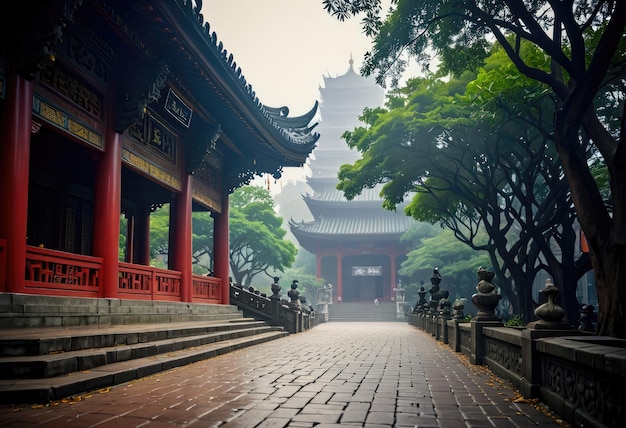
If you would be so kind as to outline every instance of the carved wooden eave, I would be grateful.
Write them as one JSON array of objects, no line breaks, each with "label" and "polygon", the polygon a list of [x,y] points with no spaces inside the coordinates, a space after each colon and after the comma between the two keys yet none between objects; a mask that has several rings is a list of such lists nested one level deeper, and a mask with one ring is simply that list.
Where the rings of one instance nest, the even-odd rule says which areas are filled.
[{"label": "carved wooden eave", "polygon": [[0,55],[5,50],[7,55],[16,58],[17,73],[31,82],[48,61],[54,61],[54,49],[61,42],[66,25],[70,21],[76,9],[82,4],[82,0],[49,0],[44,2],[39,2],[35,5],[28,1],[17,2],[11,4],[10,11],[6,4],[0,19]]},{"label": "carved wooden eave", "polygon": [[[317,102],[306,115],[291,118],[276,111],[289,112],[287,108],[277,109],[265,107],[259,100],[234,60],[233,55],[228,52],[200,13],[201,1],[181,0],[132,1],[122,0],[96,1],[111,25],[118,25],[117,33],[133,40],[136,34],[143,42],[135,48],[148,57],[146,61],[166,67],[169,77],[184,98],[190,101],[194,108],[194,114],[208,124],[217,124],[220,130],[217,141],[218,149],[225,153],[225,185],[230,191],[265,173],[279,175],[284,167],[302,166],[316,145],[319,135],[313,132],[315,125],[310,123],[317,111]],[[188,151],[197,154],[211,149],[210,145],[216,143],[214,134],[196,140],[201,146]],[[157,72],[153,82],[159,81]]]},{"label": "carved wooden eave", "polygon": [[[115,71],[123,77],[115,91],[115,131],[123,132],[171,87],[193,110],[193,120],[202,122],[184,143],[198,146],[185,148],[188,164],[198,168],[197,155],[216,150],[225,161],[223,166],[225,187],[230,191],[265,173],[279,175],[284,167],[302,166],[316,145],[319,135],[313,132],[315,125],[310,123],[317,111],[317,102],[306,115],[290,118],[287,108],[276,109],[265,107],[259,100],[230,53],[226,50],[200,12],[202,0],[51,0],[39,3],[26,0],[0,19],[1,34],[0,52],[18,59],[18,73],[31,80],[47,61],[54,60],[55,48],[63,38],[67,25],[77,26],[95,38],[102,37],[115,64]],[[206,127],[209,133],[204,137],[199,130]]]}]

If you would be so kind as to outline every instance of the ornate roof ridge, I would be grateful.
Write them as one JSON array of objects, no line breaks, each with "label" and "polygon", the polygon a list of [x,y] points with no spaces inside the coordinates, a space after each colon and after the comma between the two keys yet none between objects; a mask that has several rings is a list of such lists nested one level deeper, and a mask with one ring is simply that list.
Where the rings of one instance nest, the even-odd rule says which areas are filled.
[{"label": "ornate roof ridge", "polygon": [[288,224],[293,234],[304,236],[320,236],[325,235],[346,236],[357,236],[360,238],[367,236],[401,236],[415,221],[412,217],[397,213],[393,217],[385,216],[349,217],[322,216],[310,221],[301,220],[300,222],[290,219]]},{"label": "ornate roof ridge", "polygon": [[[242,86],[249,96],[251,101],[255,104],[268,121],[283,137],[286,140],[292,144],[299,145],[311,145],[316,143],[319,138],[319,134],[311,132],[315,125],[307,128],[303,126],[294,126],[286,130],[282,125],[286,117],[281,123],[276,120],[275,108],[269,108],[265,106],[260,101],[252,87],[246,80],[241,69],[237,64],[232,53],[229,53],[225,48],[222,41],[218,40],[216,32],[211,30],[209,22],[204,20],[204,16],[201,12],[202,6],[202,0],[175,0],[187,16],[198,25],[199,29],[204,30],[204,34],[209,46],[213,47],[218,55],[222,57],[225,63],[232,71],[235,78]],[[314,106],[304,117],[312,113],[311,118],[316,113],[318,106],[317,100]],[[296,117],[294,123],[299,124],[300,117]],[[286,110],[288,114],[288,108],[282,106],[281,111]]]},{"label": "ornate roof ridge", "polygon": [[279,107],[271,107],[265,106],[266,111],[273,117],[276,122],[287,127],[296,128],[301,128],[308,127],[311,121],[315,117],[320,102],[316,100],[312,109],[311,109],[306,113],[300,116],[291,117],[287,117],[289,113],[289,109],[287,106]]}]

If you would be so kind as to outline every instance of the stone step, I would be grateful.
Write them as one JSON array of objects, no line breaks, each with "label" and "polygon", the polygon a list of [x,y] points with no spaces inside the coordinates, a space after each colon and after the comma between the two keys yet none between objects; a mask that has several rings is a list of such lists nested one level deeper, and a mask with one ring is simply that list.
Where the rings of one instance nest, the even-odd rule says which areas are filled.
[{"label": "stone step", "polygon": [[374,322],[387,321],[404,321],[404,317],[398,320],[395,302],[380,302],[378,306],[373,303],[338,303],[329,305],[328,314],[328,322],[363,322],[370,321]]},{"label": "stone step", "polygon": [[123,325],[66,327],[62,328],[49,328],[0,330],[0,364],[5,357],[38,356],[71,352],[99,348],[151,343],[157,341],[181,339],[191,336],[202,335],[214,333],[225,333],[231,331],[267,326],[265,322],[242,318],[234,321],[226,320],[204,322],[200,321],[172,323],[158,323]]},{"label": "stone step", "polygon": [[226,353],[234,350],[283,337],[290,334],[281,327],[273,327],[265,322],[247,318],[235,305],[224,305],[177,302],[79,298],[0,293],[0,402],[4,404],[42,404],[118,384]]},{"label": "stone step", "polygon": [[0,293],[0,329],[9,328],[59,327],[68,326],[144,323],[164,323],[200,320],[205,321],[225,319],[236,319],[242,317],[242,313],[235,305],[226,305],[179,302],[83,298],[32,295],[13,293]]},{"label": "stone step", "polygon": [[194,347],[98,366],[90,370],[76,371],[68,375],[49,378],[25,379],[8,379],[0,380],[0,404],[44,404],[120,384],[185,365],[215,357],[229,352],[280,338],[286,336],[287,332],[275,328],[265,332],[229,339]]},{"label": "stone step", "polygon": [[0,357],[42,355],[61,352],[75,351],[88,348],[121,345],[127,345],[154,340],[160,340],[245,327],[250,326],[266,325],[261,321],[256,321],[249,318],[240,318],[233,320],[201,321],[169,323],[155,323],[120,325],[60,327],[61,328],[0,329]]}]

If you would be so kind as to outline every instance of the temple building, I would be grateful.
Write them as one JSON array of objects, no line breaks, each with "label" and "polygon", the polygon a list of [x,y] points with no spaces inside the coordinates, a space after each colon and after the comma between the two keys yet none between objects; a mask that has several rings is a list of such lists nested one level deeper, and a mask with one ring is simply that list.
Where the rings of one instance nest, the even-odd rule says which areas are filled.
[{"label": "temple building", "polygon": [[324,83],[320,90],[320,117],[319,130],[321,137],[310,161],[311,172],[306,182],[314,192],[302,196],[313,218],[312,222],[292,218],[289,223],[290,230],[302,247],[316,256],[316,276],[333,285],[333,300],[346,302],[377,301],[392,301],[396,299],[396,289],[401,287],[401,280],[397,272],[405,258],[407,250],[400,241],[400,236],[415,222],[400,209],[396,212],[384,210],[379,187],[364,189],[360,195],[349,202],[336,187],[338,180],[337,175],[341,165],[354,163],[360,156],[358,152],[349,148],[341,136],[346,131],[362,125],[358,118],[366,107],[381,107],[384,101],[384,91],[373,79],[364,77],[355,72],[351,58],[348,71],[344,74],[336,77],[324,77]]},{"label": "temple building", "polygon": [[[185,0],[128,1],[124,0],[56,0],[43,2],[17,2],[0,19],[0,261],[0,292],[59,296],[155,300],[229,304],[229,193],[258,176],[269,174],[279,177],[284,167],[302,167],[319,139],[311,123],[317,112],[317,102],[312,100],[310,113],[291,118],[287,107],[271,108],[261,103],[241,70],[200,13],[201,1]],[[209,211],[214,223],[213,258],[214,277],[195,275],[192,270],[192,212]],[[164,204],[170,204],[168,267],[163,269],[150,266],[150,213]],[[127,218],[125,256],[120,260],[120,216]]]}]

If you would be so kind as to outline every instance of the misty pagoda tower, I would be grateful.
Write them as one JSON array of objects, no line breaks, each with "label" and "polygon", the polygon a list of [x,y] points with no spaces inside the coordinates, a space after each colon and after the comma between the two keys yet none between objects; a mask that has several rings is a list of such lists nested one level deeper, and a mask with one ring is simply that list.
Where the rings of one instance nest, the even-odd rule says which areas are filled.
[{"label": "misty pagoda tower", "polygon": [[394,289],[398,286],[399,278],[397,272],[402,261],[406,260],[406,250],[398,239],[415,221],[400,210],[395,213],[383,209],[379,188],[365,190],[352,201],[348,201],[336,187],[338,180],[337,175],[341,164],[353,163],[361,156],[358,152],[349,148],[341,136],[346,131],[362,125],[358,118],[366,107],[381,107],[384,101],[384,90],[371,78],[365,78],[354,71],[352,58],[346,74],[335,77],[324,77],[324,85],[320,89],[321,99],[319,111],[321,118],[318,128],[320,138],[310,161],[311,174],[306,180],[313,193],[302,196],[313,217],[311,222],[290,220],[289,225],[292,233],[304,249],[316,255],[317,276],[333,284],[333,300],[347,302],[395,300]]}]

